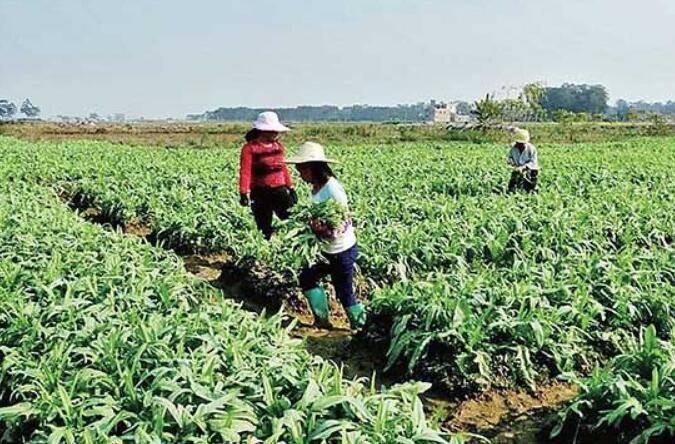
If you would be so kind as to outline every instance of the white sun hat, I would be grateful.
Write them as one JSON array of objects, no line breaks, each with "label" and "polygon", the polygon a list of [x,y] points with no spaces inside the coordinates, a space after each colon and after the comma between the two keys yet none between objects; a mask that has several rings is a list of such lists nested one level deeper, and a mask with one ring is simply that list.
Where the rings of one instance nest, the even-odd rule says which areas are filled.
[{"label": "white sun hat", "polygon": [[530,141],[530,132],[524,129],[516,128],[513,135],[513,141],[519,143],[529,143]]},{"label": "white sun hat", "polygon": [[259,114],[256,119],[252,124],[252,128],[257,129],[261,131],[268,131],[283,132],[290,131],[290,129],[282,124],[281,123],[278,116],[275,112],[271,111],[266,111]]},{"label": "white sun hat", "polygon": [[299,148],[296,154],[285,160],[286,163],[293,164],[299,164],[311,162],[340,163],[332,159],[326,158],[324,148],[321,144],[313,142],[304,142]]}]

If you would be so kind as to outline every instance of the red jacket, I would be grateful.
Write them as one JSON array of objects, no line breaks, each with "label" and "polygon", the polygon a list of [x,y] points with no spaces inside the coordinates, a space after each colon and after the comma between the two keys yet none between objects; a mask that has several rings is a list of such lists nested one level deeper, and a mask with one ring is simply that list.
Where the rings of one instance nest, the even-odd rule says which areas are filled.
[{"label": "red jacket", "polygon": [[240,193],[244,194],[250,192],[252,188],[275,188],[283,186],[292,187],[293,185],[287,166],[284,162],[285,148],[281,142],[274,142],[268,145],[264,145],[259,142],[251,142],[246,144],[242,147],[240,161],[240,176],[239,185]]}]

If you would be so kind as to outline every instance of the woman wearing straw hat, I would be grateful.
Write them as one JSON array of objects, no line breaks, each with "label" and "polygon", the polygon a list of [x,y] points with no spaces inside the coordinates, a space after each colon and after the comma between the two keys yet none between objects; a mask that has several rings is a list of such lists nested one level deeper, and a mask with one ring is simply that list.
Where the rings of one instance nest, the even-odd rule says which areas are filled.
[{"label": "woman wearing straw hat", "polygon": [[265,238],[269,240],[273,234],[272,221],[274,213],[281,219],[289,218],[288,210],[298,201],[287,166],[284,162],[285,148],[279,140],[279,134],[290,130],[280,122],[277,114],[271,111],[267,111],[259,114],[246,136],[247,143],[242,147],[240,161],[240,178],[239,182],[240,202],[241,206],[250,206],[257,226]]},{"label": "woman wearing straw hat", "polygon": [[507,157],[507,164],[512,167],[512,172],[508,187],[508,192],[513,192],[519,189],[523,189],[528,192],[532,192],[536,191],[539,169],[536,147],[530,143],[530,135],[527,130],[518,128],[514,132],[514,143]]},{"label": "woman wearing straw hat", "polygon": [[[328,326],[329,309],[327,296],[320,284],[321,279],[330,275],[337,297],[348,315],[352,328],[359,329],[365,326],[366,314],[363,305],[357,301],[353,286],[354,267],[358,254],[357,240],[351,220],[347,220],[340,229],[330,230],[323,221],[315,219],[310,224],[313,231],[321,240],[322,257],[326,260],[303,269],[299,277],[300,285],[310,305],[319,325]],[[337,161],[326,158],[323,146],[317,143],[305,142],[299,149],[297,154],[286,160],[286,163],[295,164],[301,179],[312,186],[312,202],[317,204],[332,199],[348,209],[348,200],[344,189],[328,165]]]}]

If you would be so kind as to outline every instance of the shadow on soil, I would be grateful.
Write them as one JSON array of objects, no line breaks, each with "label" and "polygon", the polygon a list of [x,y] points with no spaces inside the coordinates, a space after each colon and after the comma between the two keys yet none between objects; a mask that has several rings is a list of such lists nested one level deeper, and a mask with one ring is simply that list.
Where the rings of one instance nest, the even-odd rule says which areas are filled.
[{"label": "shadow on soil", "polygon": [[[389,386],[412,377],[424,380],[424,375],[410,375],[402,366],[383,372],[387,362],[386,353],[389,346],[389,327],[386,320],[375,320],[366,332],[353,336],[343,309],[330,291],[331,318],[332,330],[320,329],[312,326],[314,320],[306,301],[300,292],[288,285],[287,280],[253,260],[236,260],[227,253],[206,255],[176,253],[181,257],[188,272],[221,290],[224,296],[240,302],[243,308],[256,313],[269,312],[275,313],[283,308],[289,324],[295,319],[296,323],[290,334],[305,339],[307,350],[311,353],[332,361],[343,368],[348,377],[374,377],[378,386]],[[518,390],[493,391],[477,395],[465,396],[442,391],[427,393],[423,400],[429,414],[441,418],[445,428],[451,431],[473,432],[488,438],[495,444],[534,444],[551,442],[564,443],[604,442],[595,440],[586,442],[577,436],[565,437],[555,441],[548,439],[549,426],[547,420],[551,413],[573,398],[577,389],[569,384],[553,383],[541,386],[535,391]],[[59,197],[74,211],[84,219],[144,239],[153,245],[157,244],[151,229],[138,220],[123,224],[110,220],[97,209],[88,206],[81,200],[63,193]]]}]

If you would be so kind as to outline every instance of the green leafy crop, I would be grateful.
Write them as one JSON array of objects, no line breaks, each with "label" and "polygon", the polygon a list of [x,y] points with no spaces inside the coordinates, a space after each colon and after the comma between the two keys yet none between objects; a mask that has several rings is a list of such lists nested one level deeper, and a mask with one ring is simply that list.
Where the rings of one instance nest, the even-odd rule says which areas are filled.
[{"label": "green leafy crop", "polygon": [[342,228],[349,219],[349,213],[346,207],[332,199],[329,199],[320,203],[315,203],[310,206],[309,212],[312,219],[321,221],[326,224],[329,229],[334,230]]},{"label": "green leafy crop", "polygon": [[[505,164],[507,145],[433,142],[329,147],[342,162],[335,170],[349,196],[351,215],[336,208],[315,208],[334,226],[352,216],[360,248],[359,273],[374,289],[367,304],[373,320],[389,332],[388,367],[400,366],[442,388],[465,394],[492,388],[533,386],[563,374],[592,375],[587,387],[610,387],[618,374],[636,390],[613,391],[607,402],[622,401],[609,407],[582,393],[580,408],[593,401],[581,420],[604,427],[630,423],[663,434],[670,433],[665,397],[656,396],[658,407],[648,406],[638,385],[648,390],[654,368],[667,396],[669,348],[642,373],[627,358],[626,344],[639,339],[645,326],[652,325],[654,335],[669,344],[675,327],[675,138],[635,138],[625,142],[539,145],[541,170],[538,195],[504,193],[510,170]],[[31,143],[0,137],[2,179],[7,190],[15,190],[18,183],[59,194],[76,203],[78,210],[95,207],[106,221],[121,224],[141,221],[159,246],[182,253],[229,253],[243,264],[250,258],[281,274],[289,288],[295,288],[297,271],[317,255],[316,238],[308,229],[310,190],[299,185],[300,211],[290,221],[276,221],[276,235],[267,243],[257,231],[249,210],[238,205],[236,187],[238,151],[232,147],[211,150],[169,149],[115,145],[101,142]],[[9,325],[3,345],[16,350],[25,361],[16,361],[17,376],[5,376],[3,400],[12,397],[13,417],[21,417],[28,407],[13,393],[26,386],[27,399],[48,399],[64,411],[72,411],[58,385],[71,397],[80,387],[64,386],[59,372],[45,389],[33,385],[40,365],[35,356],[50,356],[51,349],[22,349],[18,344],[48,344],[56,332],[64,337],[55,353],[87,363],[90,357],[75,354],[93,338],[69,342],[95,322],[73,318],[66,328],[53,326],[54,318],[84,312],[61,307],[68,290],[51,284],[86,263],[76,280],[86,289],[86,300],[118,301],[123,307],[98,307],[93,311],[121,316],[137,297],[143,302],[122,319],[133,326],[142,325],[171,301],[208,299],[211,293],[193,290],[180,272],[163,284],[166,262],[146,259],[133,247],[128,255],[106,253],[115,242],[82,241],[80,233],[58,238],[75,220],[62,216],[39,219],[47,198],[7,191],[3,194],[5,234],[15,227],[39,226],[13,237],[7,234],[3,254],[13,254],[3,266],[5,300],[25,302],[4,306],[2,326]],[[369,395],[356,389],[357,404],[326,399],[318,425],[298,402],[298,393],[315,380],[324,397],[343,396],[345,381],[326,388],[327,381],[342,377],[333,370],[316,370],[303,352],[299,361],[286,360],[300,348],[271,347],[267,338],[286,338],[277,326],[268,326],[259,334],[260,320],[249,323],[234,315],[232,323],[248,326],[257,333],[238,338],[236,329],[220,330],[226,319],[199,322],[198,336],[179,327],[191,310],[184,309],[175,321],[160,320],[182,335],[170,340],[134,326],[131,331],[154,343],[212,347],[232,336],[238,340],[218,347],[218,358],[241,363],[260,389],[244,386],[236,397],[256,413],[258,436],[271,437],[283,427],[287,443],[311,429],[350,442],[350,433],[363,433],[367,442],[392,442],[370,421],[362,421],[359,401],[395,398],[398,407],[387,417],[397,421],[396,434],[423,439],[410,422],[401,420],[415,402],[396,391]],[[128,331],[101,352],[107,370],[124,380],[134,409],[115,407],[113,417],[123,410],[136,414],[157,396],[175,402],[184,396],[172,382],[157,395],[134,394],[130,387],[146,387],[152,379],[128,377],[119,362],[132,362],[139,348],[120,354],[118,344],[130,341]],[[208,366],[208,359],[163,362],[165,353],[148,359],[146,367]],[[178,434],[185,413],[161,400],[157,405],[179,419],[166,426],[170,434]],[[281,363],[263,378],[255,354],[261,346],[265,358]],[[41,259],[57,251],[79,252],[65,265]],[[36,328],[34,316],[36,294],[51,304]],[[63,427],[51,409],[39,424]],[[280,412],[289,409],[303,413],[286,420]],[[653,422],[646,421],[639,408],[656,414]],[[71,404],[79,409],[89,393]],[[302,431],[291,431],[291,424],[303,423]],[[35,276],[36,272],[50,272],[49,279]],[[119,269],[119,262],[140,267]],[[107,404],[108,391],[97,389]],[[606,409],[615,412],[602,422]],[[109,394],[116,403],[123,395]],[[138,420],[122,418],[124,425]]]}]

